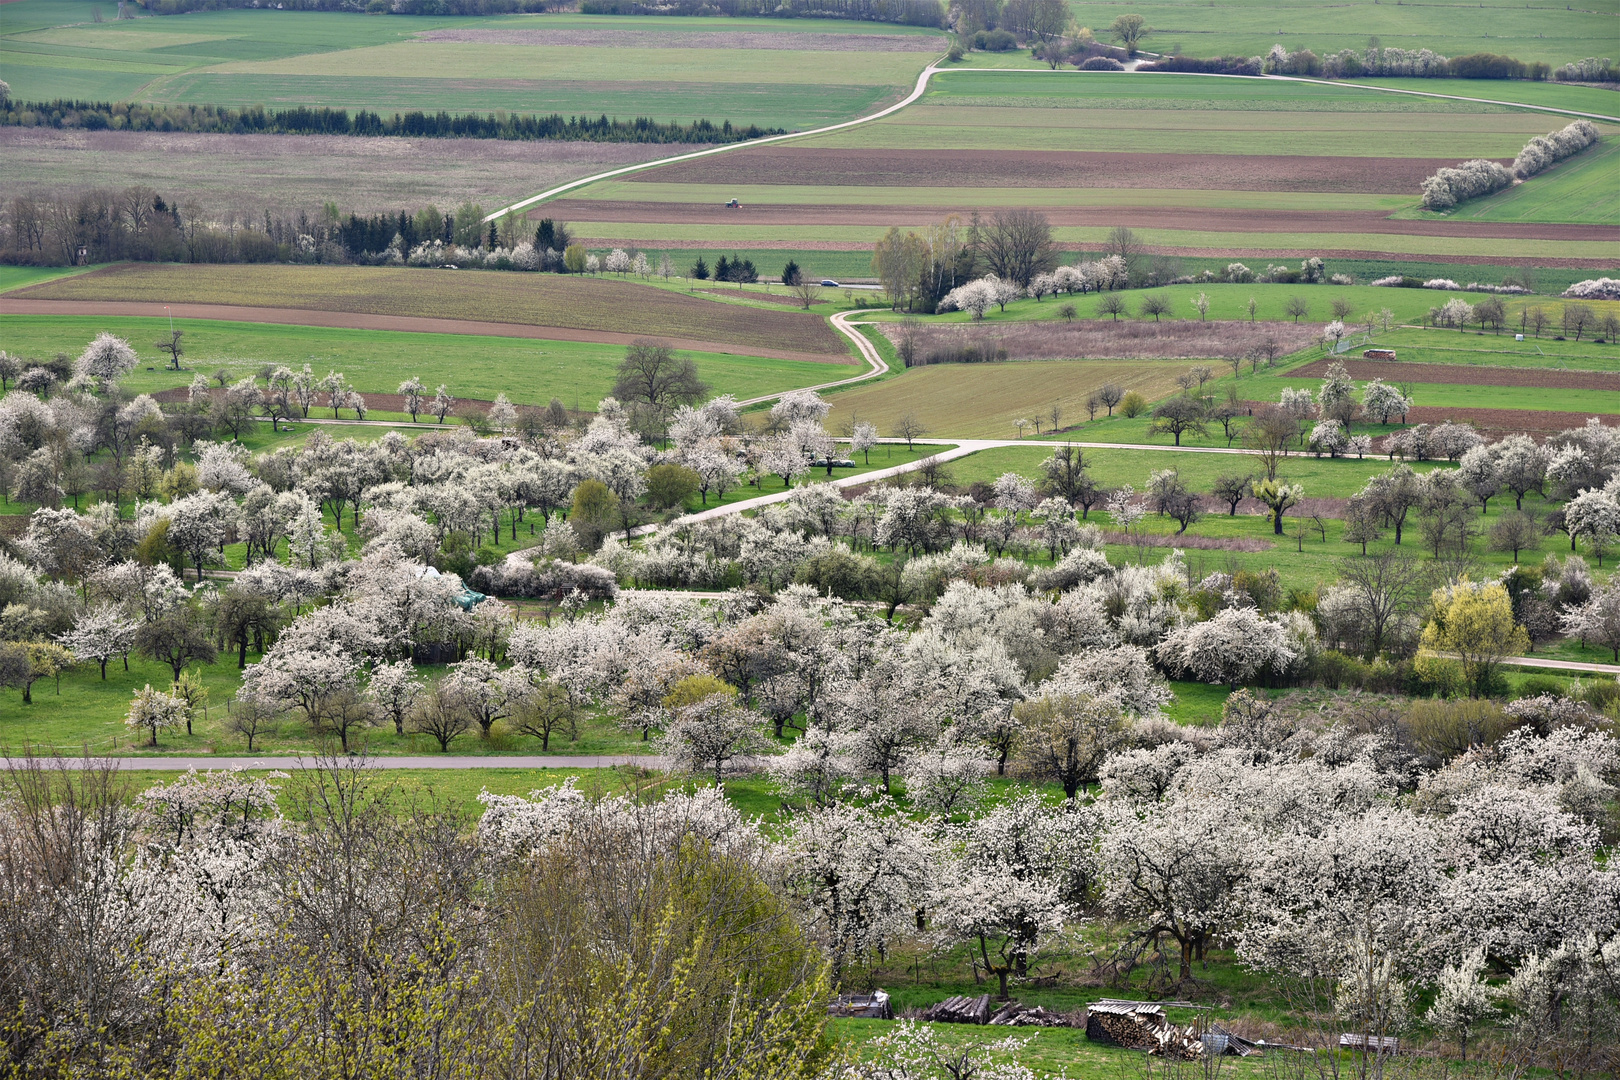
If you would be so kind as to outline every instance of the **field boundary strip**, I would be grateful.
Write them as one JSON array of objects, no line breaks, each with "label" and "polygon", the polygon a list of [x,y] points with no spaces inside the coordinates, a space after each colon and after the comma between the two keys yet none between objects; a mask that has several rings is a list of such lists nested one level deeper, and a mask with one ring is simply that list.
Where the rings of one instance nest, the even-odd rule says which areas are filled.
[{"label": "field boundary strip", "polygon": [[[922,97],[933,75],[963,71],[978,75],[996,72],[1019,75],[1082,76],[1095,73],[1046,69],[941,69],[937,60],[921,72],[911,93],[901,100],[869,115],[813,129],[733,143],[623,167],[568,182],[497,210],[482,219],[486,224],[581,187],[608,179],[737,150],[832,133],[879,120],[908,106]],[[1251,76],[1188,72],[1136,72],[1132,74],[1172,78],[1178,76],[1225,79],[1276,80],[1500,106],[1531,111],[1620,123],[1620,117],[1532,104],[1327,80],[1271,75]]]}]

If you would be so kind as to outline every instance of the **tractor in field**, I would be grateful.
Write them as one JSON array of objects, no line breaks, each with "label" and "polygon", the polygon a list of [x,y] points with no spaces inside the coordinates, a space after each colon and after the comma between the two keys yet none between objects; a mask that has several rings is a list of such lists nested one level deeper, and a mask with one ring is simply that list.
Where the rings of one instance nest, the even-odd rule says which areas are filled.
[{"label": "tractor in field", "polygon": [[738,199],[732,198],[724,205],[728,209],[739,209],[741,205]]}]

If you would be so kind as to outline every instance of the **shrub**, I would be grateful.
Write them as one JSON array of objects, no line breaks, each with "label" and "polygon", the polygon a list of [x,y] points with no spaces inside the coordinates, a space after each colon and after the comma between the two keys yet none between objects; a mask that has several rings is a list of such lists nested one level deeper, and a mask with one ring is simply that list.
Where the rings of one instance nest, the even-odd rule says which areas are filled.
[{"label": "shrub", "polygon": [[1566,298],[1592,300],[1620,300],[1620,279],[1604,277],[1603,278],[1583,280],[1572,285],[1561,295]]},{"label": "shrub", "polygon": [[1531,698],[1543,695],[1562,696],[1565,690],[1565,684],[1558,680],[1548,676],[1538,675],[1532,675],[1522,680],[1513,694],[1515,699]]},{"label": "shrub", "polygon": [[1527,65],[1509,56],[1486,53],[1477,53],[1450,59],[1448,66],[1449,73],[1452,77],[1470,79],[1525,79],[1528,75]]},{"label": "shrub", "polygon": [[[1474,746],[1494,744],[1518,725],[1497,703],[1486,700],[1460,698],[1455,700],[1421,700],[1413,702],[1400,723],[1402,734],[1418,752],[1443,761],[1455,758]],[[1459,665],[1457,675],[1462,677]]]},{"label": "shrub", "polygon": [[1158,61],[1139,65],[1138,70],[1145,71],[1180,72],[1253,76],[1261,74],[1262,62],[1260,57],[1225,56],[1205,59],[1177,56],[1164,58]]},{"label": "shrub", "polygon": [[987,342],[969,342],[944,345],[930,350],[913,361],[909,366],[924,366],[936,364],[959,363],[963,364],[1003,362],[1008,359],[1007,349]]},{"label": "shrub", "polygon": [[1429,210],[1447,210],[1467,199],[1491,194],[1511,185],[1515,176],[1511,171],[1497,162],[1484,159],[1473,159],[1453,168],[1442,168],[1422,182],[1422,205]]},{"label": "shrub", "polygon": [[1090,57],[1078,65],[1079,70],[1090,71],[1123,71],[1124,67],[1120,62],[1110,57]]},{"label": "shrub", "polygon": [[973,47],[981,51],[998,52],[1011,51],[1017,47],[1017,41],[1014,35],[1004,30],[977,31],[973,39]]},{"label": "shrub", "polygon": [[1120,413],[1128,418],[1135,418],[1141,415],[1147,410],[1148,404],[1144,396],[1134,390],[1125,395],[1119,406]]},{"label": "shrub", "polygon": [[612,573],[603,567],[590,564],[577,564],[555,560],[541,560],[531,565],[507,560],[491,565],[475,567],[468,580],[474,589],[496,597],[548,598],[560,599],[577,589],[589,599],[611,600],[617,593],[617,585]]},{"label": "shrub", "polygon": [[1600,135],[1595,125],[1585,120],[1579,120],[1545,136],[1538,136],[1530,140],[1516,158],[1512,167],[1514,175],[1521,179],[1528,178],[1558,162],[1581,152],[1597,142]]},{"label": "shrub", "polygon": [[1553,73],[1553,77],[1560,81],[1583,82],[1609,82],[1620,81],[1620,69],[1614,68],[1610,58],[1594,58],[1584,59],[1562,66]]}]

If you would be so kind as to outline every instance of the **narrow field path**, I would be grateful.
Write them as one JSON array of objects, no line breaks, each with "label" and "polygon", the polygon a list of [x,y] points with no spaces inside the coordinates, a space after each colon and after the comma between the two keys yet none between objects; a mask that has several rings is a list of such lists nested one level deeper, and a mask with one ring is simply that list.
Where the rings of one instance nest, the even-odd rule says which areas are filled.
[{"label": "narrow field path", "polygon": [[[814,391],[836,388],[877,377],[891,370],[878,351],[855,326],[876,325],[869,322],[852,323],[850,320],[854,313],[847,311],[835,314],[829,320],[832,326],[854,344],[859,354],[869,365],[868,370],[856,376],[803,388]],[[759,396],[738,402],[741,407],[777,400],[790,390]]]}]

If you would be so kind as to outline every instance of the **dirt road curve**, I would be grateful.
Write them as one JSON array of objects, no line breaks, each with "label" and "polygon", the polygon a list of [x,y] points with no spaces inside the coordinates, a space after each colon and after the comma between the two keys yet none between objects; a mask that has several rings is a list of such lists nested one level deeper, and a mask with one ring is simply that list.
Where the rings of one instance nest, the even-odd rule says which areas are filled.
[{"label": "dirt road curve", "polygon": [[[0,314],[117,316],[122,317],[164,317],[171,314],[176,318],[426,333],[440,333],[626,345],[646,335],[637,335],[512,323],[413,317],[297,309],[205,304],[163,304],[140,302],[39,300],[0,296]],[[846,362],[830,354],[763,348],[747,348],[736,344],[666,337],[660,339],[679,349],[772,357],[841,366]]]}]

